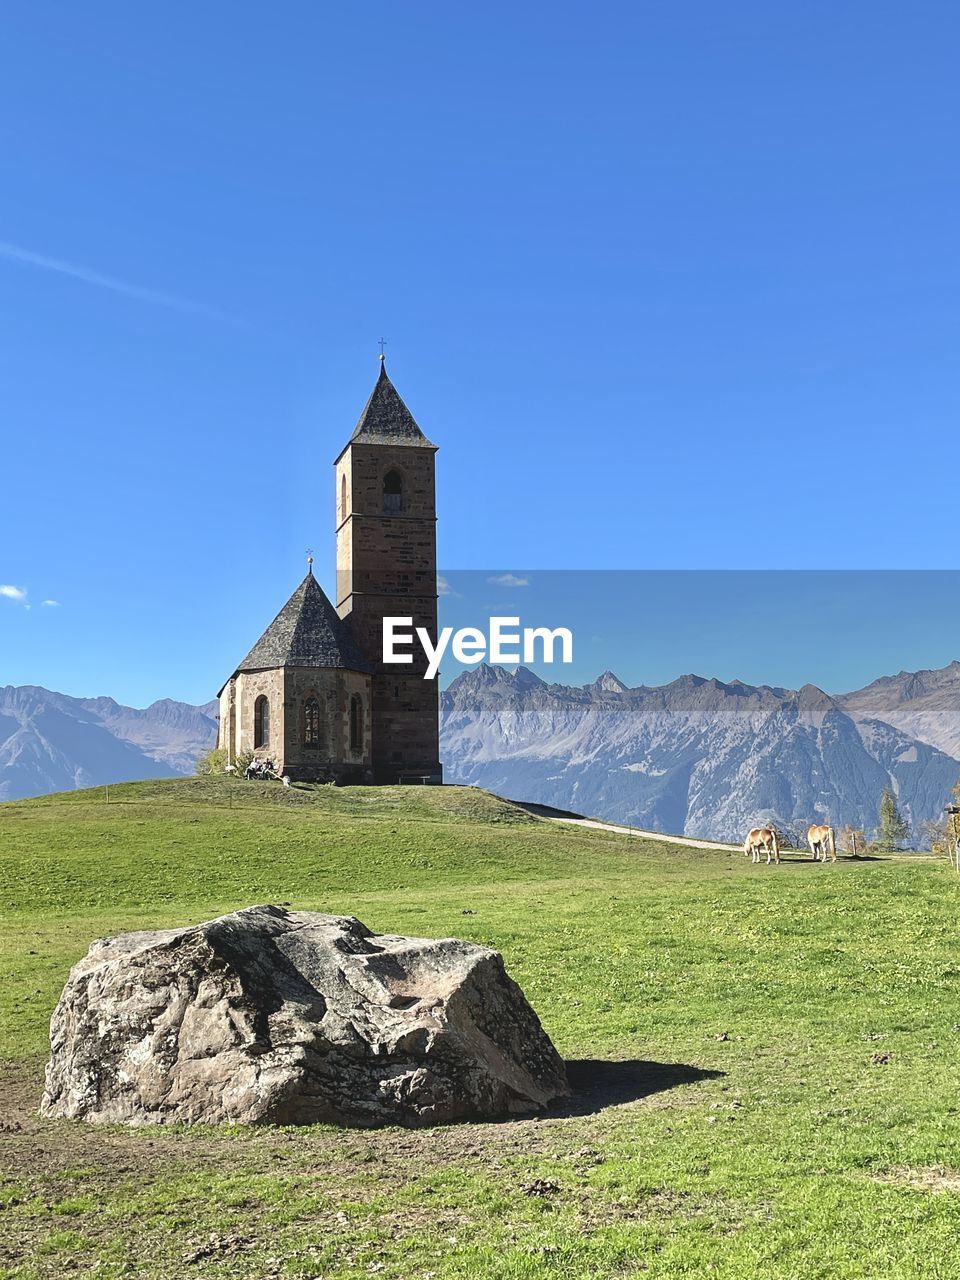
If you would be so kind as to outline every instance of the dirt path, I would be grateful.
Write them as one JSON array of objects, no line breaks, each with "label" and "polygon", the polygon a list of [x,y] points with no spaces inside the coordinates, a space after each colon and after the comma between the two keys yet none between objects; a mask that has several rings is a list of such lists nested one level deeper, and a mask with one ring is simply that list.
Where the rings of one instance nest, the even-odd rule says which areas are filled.
[{"label": "dirt path", "polygon": [[655,840],[659,842],[678,844],[694,848],[732,852],[737,851],[737,846],[721,843],[707,841],[617,825],[584,818],[549,818],[547,820],[614,832],[642,839]]},{"label": "dirt path", "polygon": [[641,839],[647,839],[665,843],[672,843],[694,848],[732,852],[738,851],[740,847],[727,843],[713,842],[641,829],[609,823],[572,814],[543,805],[518,801],[512,802],[536,816],[549,821],[608,831]]}]

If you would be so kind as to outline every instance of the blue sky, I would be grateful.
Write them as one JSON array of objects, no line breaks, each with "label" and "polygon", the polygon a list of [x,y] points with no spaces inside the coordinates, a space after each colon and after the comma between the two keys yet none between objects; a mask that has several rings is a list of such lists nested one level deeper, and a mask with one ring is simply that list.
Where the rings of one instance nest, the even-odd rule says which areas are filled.
[{"label": "blue sky", "polygon": [[[4,522],[0,583],[26,591],[24,600],[0,595],[0,679],[143,703],[166,695],[200,701],[212,693],[299,580],[308,544],[323,582],[333,578],[333,462],[370,390],[382,333],[393,380],[440,451],[440,558],[444,568],[948,568],[956,562],[955,436],[958,405],[958,8],[952,4],[617,3],[514,5],[179,3],[148,9],[117,3],[8,5],[0,54],[0,393]],[[889,667],[889,644],[868,630],[859,649],[865,679]],[[740,638],[743,670],[763,666],[761,640]],[[937,665],[942,645],[931,637],[924,665]]]},{"label": "blue sky", "polygon": [[[519,618],[519,626],[503,627],[506,632],[539,627],[566,627],[573,635],[572,663],[561,662],[558,643],[553,663],[524,663],[548,682],[584,685],[609,669],[629,686],[665,684],[683,673],[792,688],[811,683],[833,694],[852,691],[887,673],[944,666],[960,658],[960,571],[874,570],[541,571],[516,568],[510,571],[454,571],[442,577],[441,624],[455,629],[480,625],[489,645],[490,617]],[[440,664],[443,686],[465,669],[454,660],[451,640]]]}]

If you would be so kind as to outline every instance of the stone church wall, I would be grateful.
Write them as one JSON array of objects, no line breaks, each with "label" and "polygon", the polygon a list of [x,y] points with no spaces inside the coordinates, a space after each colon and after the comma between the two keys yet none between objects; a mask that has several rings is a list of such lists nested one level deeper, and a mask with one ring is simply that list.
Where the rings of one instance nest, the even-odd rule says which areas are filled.
[{"label": "stone church wall", "polygon": [[[371,765],[371,704],[370,677],[362,673],[336,669],[290,668],[284,670],[285,686],[284,710],[285,718],[284,758],[286,771],[293,777],[309,778],[312,774],[328,772],[338,780],[369,781]],[[305,705],[311,696],[317,698],[321,710],[320,743],[317,748],[305,746],[303,739]],[[362,750],[353,751],[350,744],[350,699],[355,694],[361,696],[363,707]]]},{"label": "stone church wall", "polygon": [[[282,671],[276,670],[257,672],[242,672],[237,675],[237,710],[235,740],[237,744],[237,754],[253,752],[260,758],[273,760],[279,766],[284,729],[284,701]],[[267,742],[259,748],[254,748],[254,708],[256,700],[261,695],[267,696],[269,707],[269,729]]]},{"label": "stone church wall", "polygon": [[[414,663],[388,666],[382,663],[382,617],[408,616],[435,639],[437,631],[435,457],[433,448],[355,444],[347,448],[337,465],[338,528],[337,545],[337,584],[338,612],[347,619],[361,649],[373,669],[373,765],[377,781],[392,782],[403,776],[439,776],[438,685],[423,678],[427,661],[420,646],[413,646]],[[383,481],[389,471],[399,472],[403,489],[401,512],[387,515],[383,509]]]},{"label": "stone church wall", "polygon": [[[273,760],[277,770],[299,780],[333,780],[345,782],[369,782],[372,778],[371,678],[366,674],[345,670],[289,667],[280,669],[238,673],[221,693],[221,724],[220,745],[228,750],[231,763],[242,753],[252,752],[260,758]],[[316,748],[304,744],[304,708],[310,697],[316,697],[320,707],[320,740]],[[267,742],[258,748],[253,748],[255,702],[262,694],[269,700],[269,733]],[[363,709],[361,749],[353,750],[350,740],[350,702],[353,695],[361,697]]]}]

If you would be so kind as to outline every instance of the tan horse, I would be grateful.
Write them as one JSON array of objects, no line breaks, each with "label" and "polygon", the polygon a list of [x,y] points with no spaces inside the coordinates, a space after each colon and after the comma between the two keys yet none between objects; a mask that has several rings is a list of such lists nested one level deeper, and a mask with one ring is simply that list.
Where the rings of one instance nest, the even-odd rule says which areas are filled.
[{"label": "tan horse", "polygon": [[759,863],[761,851],[765,851],[767,855],[766,862],[770,864],[772,855],[778,865],[781,861],[777,833],[775,828],[771,827],[753,828],[747,836],[744,845],[744,852],[746,856],[751,857],[753,863]]},{"label": "tan horse", "polygon": [[808,843],[814,860],[826,861],[828,852],[832,857],[832,861],[836,863],[837,857],[834,829],[828,825],[811,825],[808,830]]}]

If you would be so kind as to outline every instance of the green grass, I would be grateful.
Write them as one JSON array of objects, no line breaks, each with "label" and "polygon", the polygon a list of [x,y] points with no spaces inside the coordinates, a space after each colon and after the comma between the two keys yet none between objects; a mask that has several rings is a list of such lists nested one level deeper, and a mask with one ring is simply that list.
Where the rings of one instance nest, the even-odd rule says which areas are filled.
[{"label": "green grass", "polygon": [[[692,850],[541,822],[494,798],[466,789],[281,789],[226,779],[190,779],[102,789],[0,806],[0,1058],[4,1059],[0,1276],[289,1276],[423,1278],[733,1277],[928,1280],[960,1276],[960,1096],[956,1088],[960,1028],[957,878],[944,863],[925,858],[751,867],[741,855]],[[560,1050],[570,1058],[667,1064],[624,1069],[614,1093],[588,1092],[584,1112],[525,1122],[417,1131],[186,1129],[127,1131],[37,1120],[47,1023],[68,969],[97,935],[191,921],[264,900],[358,915],[375,930],[465,937],[499,947]],[[539,1197],[525,1192],[539,1179],[557,1186]]]}]

